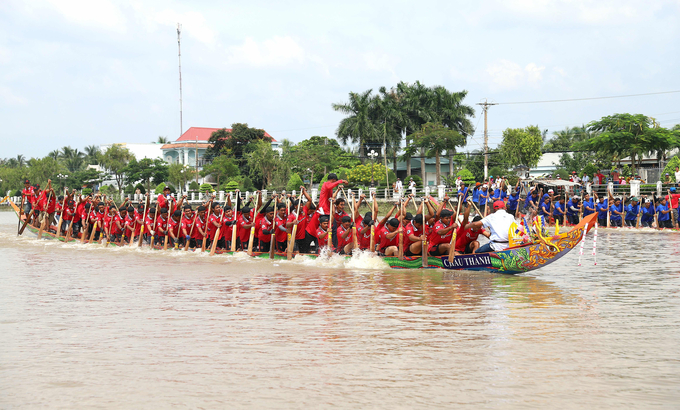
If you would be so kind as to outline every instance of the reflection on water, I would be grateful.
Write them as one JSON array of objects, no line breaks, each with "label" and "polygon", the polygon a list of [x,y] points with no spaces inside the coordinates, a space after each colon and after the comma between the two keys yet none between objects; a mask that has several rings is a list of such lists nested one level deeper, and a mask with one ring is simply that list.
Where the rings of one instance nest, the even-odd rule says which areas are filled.
[{"label": "reflection on water", "polygon": [[386,270],[380,261],[367,255],[346,264],[342,259],[273,262],[238,256],[214,256],[60,244],[15,236],[9,215],[0,213],[0,390],[0,408],[52,407],[161,408],[173,407],[240,408],[336,407],[341,408],[549,408],[674,407],[679,401],[680,372],[677,349],[679,333],[680,240],[677,235],[602,231],[598,240],[598,264],[594,267],[591,250],[583,257],[583,266],[577,267],[577,251],[544,269],[520,277],[468,272]]}]

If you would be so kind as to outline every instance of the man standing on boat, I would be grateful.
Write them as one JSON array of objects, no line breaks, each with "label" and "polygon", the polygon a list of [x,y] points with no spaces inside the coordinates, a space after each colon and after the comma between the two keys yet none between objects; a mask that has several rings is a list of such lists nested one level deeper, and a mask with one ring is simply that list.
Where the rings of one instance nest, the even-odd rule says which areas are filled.
[{"label": "man standing on boat", "polygon": [[465,229],[479,229],[483,227],[490,231],[490,242],[478,248],[474,253],[485,253],[495,251],[500,251],[509,247],[509,231],[511,224],[515,221],[513,216],[507,213],[505,209],[505,203],[501,201],[496,201],[493,205],[494,212],[481,220],[469,223],[465,227]]},{"label": "man standing on boat", "polygon": [[326,182],[322,186],[320,194],[319,205],[321,212],[325,215],[329,215],[330,211],[330,206],[329,199],[332,197],[333,191],[337,186],[343,183],[348,183],[344,180],[338,180],[336,173],[330,173]]}]

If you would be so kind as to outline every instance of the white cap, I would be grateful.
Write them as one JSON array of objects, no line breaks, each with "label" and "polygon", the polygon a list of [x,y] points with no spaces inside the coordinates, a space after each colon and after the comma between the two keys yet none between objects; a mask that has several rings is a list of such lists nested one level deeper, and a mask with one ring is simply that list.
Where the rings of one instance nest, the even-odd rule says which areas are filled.
[{"label": "white cap", "polygon": [[488,188],[488,185],[487,184],[483,184],[482,187],[483,188]]},{"label": "white cap", "polygon": [[548,192],[549,193],[554,193],[554,190],[553,189],[549,189]]}]

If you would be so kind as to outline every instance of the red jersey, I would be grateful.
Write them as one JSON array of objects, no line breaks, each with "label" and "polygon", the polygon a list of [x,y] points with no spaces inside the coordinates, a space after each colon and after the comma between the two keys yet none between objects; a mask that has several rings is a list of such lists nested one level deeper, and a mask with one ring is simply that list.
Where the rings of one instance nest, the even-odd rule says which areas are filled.
[{"label": "red jersey", "polygon": [[347,244],[351,243],[353,239],[352,234],[351,232],[347,234],[346,238],[341,237],[348,231],[351,231],[352,228],[345,229],[341,224],[337,228],[336,232],[337,238],[337,250],[342,250]]},{"label": "red jersey", "polygon": [[154,231],[156,236],[164,237],[165,235],[165,231],[167,230],[168,220],[164,219],[160,214],[157,218],[155,227]]},{"label": "red jersey", "polygon": [[[291,212],[288,216],[287,223],[293,223],[297,218],[298,222],[298,226],[296,231],[296,235],[295,239],[304,239],[306,235],[307,225],[308,225],[308,221],[312,219],[314,215],[307,215],[306,208],[302,207],[301,206],[300,213],[296,218],[295,212]],[[292,233],[292,226],[291,231]]]},{"label": "red jersey", "polygon": [[267,219],[265,215],[259,214],[256,218],[256,233],[259,240],[265,242],[270,242],[271,238],[271,235],[267,235],[263,233],[263,229],[268,231],[272,230],[272,222]]},{"label": "red jersey", "polygon": [[388,228],[384,226],[381,228],[380,239],[380,244],[379,249],[382,250],[387,247],[390,246],[398,246],[399,240],[399,235],[397,234],[391,239],[387,239],[387,234],[391,233],[388,229]]},{"label": "red jersey", "polygon": [[342,182],[339,180],[334,182],[326,181],[322,186],[320,194],[319,204],[319,208],[322,209],[325,215],[330,215],[330,203],[329,199],[331,198],[333,189],[337,186]]},{"label": "red jersey", "polygon": [[444,235],[437,234],[438,231],[447,228],[448,226],[444,224],[440,220],[435,223],[434,227],[430,233],[428,240],[431,249],[433,249],[440,244],[450,242],[453,233],[453,229]]},{"label": "red jersey", "polygon": [[[275,218],[275,240],[278,242],[286,242],[288,233],[286,229],[287,217],[285,216],[282,218],[277,215]],[[280,228],[283,227],[283,230]]]},{"label": "red jersey", "polygon": [[23,196],[25,202],[30,204],[33,205],[36,199],[35,191],[33,187],[29,186],[28,188],[24,188],[22,191],[22,198]]},{"label": "red jersey", "polygon": [[349,216],[346,212],[342,211],[343,212],[339,212],[334,210],[334,220],[336,225],[340,225],[342,217],[347,216]]},{"label": "red jersey", "polygon": [[62,213],[62,219],[66,221],[72,221],[75,215],[75,205],[70,206],[68,204],[65,209]]},{"label": "red jersey", "polygon": [[237,228],[238,226],[237,234],[243,244],[247,244],[249,240],[250,234],[251,229],[244,226],[246,225],[250,225],[252,220],[249,215],[245,215],[241,214],[237,219]]},{"label": "red jersey", "polygon": [[413,221],[411,222],[405,226],[404,231],[404,249],[408,249],[408,248],[413,242],[408,238],[412,235],[418,237],[420,237],[423,233],[422,225],[420,229],[417,229]]},{"label": "red jersey", "polygon": [[[358,217],[356,221],[357,231],[357,235],[360,249],[364,250],[370,248],[371,226],[363,224],[363,218]],[[362,233],[361,232],[366,226],[366,232]]]},{"label": "red jersey", "polygon": [[213,212],[208,219],[207,229],[208,239],[213,240],[215,236],[217,228],[214,223],[219,223],[221,212],[219,215],[215,215]]},{"label": "red jersey", "polygon": [[[311,235],[315,237],[317,233],[317,229],[319,228],[319,217],[322,215],[318,212],[313,212],[313,215],[308,220],[306,224],[305,231]],[[300,227],[298,227],[298,232],[300,231]],[[298,239],[297,236],[296,234],[296,239]]]},{"label": "red jersey", "polygon": [[477,240],[478,236],[485,231],[481,230],[474,232],[471,228],[467,229],[464,229],[464,225],[461,225],[457,230],[457,236],[455,245],[455,249],[457,252],[464,253],[468,244],[472,243],[473,241]]},{"label": "red jersey", "polygon": [[191,233],[192,238],[196,239],[197,240],[203,240],[203,235],[201,234],[201,230],[205,230],[206,222],[205,215],[203,219],[199,216],[195,219],[195,223],[194,227],[192,235]]},{"label": "red jersey", "polygon": [[218,239],[224,238],[226,242],[227,241],[231,241],[234,227],[234,225],[230,226],[223,225],[225,224],[225,223],[234,221],[233,220],[233,216],[229,217],[225,214],[223,218],[222,223],[223,224],[220,230],[220,236]]},{"label": "red jersey", "polygon": [[319,249],[327,245],[327,241],[328,231],[325,231],[319,226],[316,231],[314,236],[317,238],[317,245]]},{"label": "red jersey", "polygon": [[[113,216],[111,223],[110,233],[115,235],[123,233],[121,228],[124,224],[123,218],[119,215],[121,214],[117,214]],[[119,223],[120,225],[121,227],[119,227]]]},{"label": "red jersey", "polygon": [[175,238],[176,238],[180,237],[181,217],[179,221],[175,221],[171,216],[168,220],[168,232],[173,234]]}]

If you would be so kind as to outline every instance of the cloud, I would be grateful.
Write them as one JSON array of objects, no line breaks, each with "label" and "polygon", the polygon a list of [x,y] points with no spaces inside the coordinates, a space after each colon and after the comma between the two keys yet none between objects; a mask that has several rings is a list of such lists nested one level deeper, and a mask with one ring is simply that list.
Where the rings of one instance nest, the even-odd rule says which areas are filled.
[{"label": "cloud", "polygon": [[239,46],[228,47],[228,64],[240,64],[258,67],[277,66],[284,66],[292,64],[301,64],[305,62],[306,58],[304,49],[293,39],[287,36],[283,37],[276,36],[258,43],[251,37],[246,38],[243,44]]},{"label": "cloud", "polygon": [[86,26],[101,27],[116,31],[125,31],[125,19],[118,7],[108,0],[46,0],[49,5],[70,22]]},{"label": "cloud", "polygon": [[24,106],[28,104],[28,99],[16,94],[9,88],[0,84],[0,102],[4,103],[4,105],[10,106],[19,105]]},{"label": "cloud", "polygon": [[497,89],[508,90],[516,89],[522,86],[529,85],[536,86],[542,81],[543,77],[544,66],[540,66],[533,62],[528,64],[523,68],[517,63],[504,59],[494,63],[490,64],[485,71],[490,78],[493,84],[495,84]]}]

